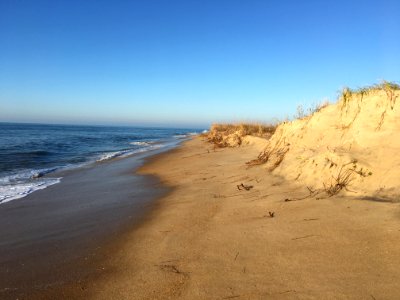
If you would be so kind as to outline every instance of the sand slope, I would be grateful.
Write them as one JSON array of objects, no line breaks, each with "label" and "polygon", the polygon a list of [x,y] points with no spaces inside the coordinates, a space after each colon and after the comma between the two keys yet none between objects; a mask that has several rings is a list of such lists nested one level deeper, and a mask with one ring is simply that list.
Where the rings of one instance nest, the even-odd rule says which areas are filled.
[{"label": "sand slope", "polygon": [[326,107],[306,118],[285,123],[280,125],[270,140],[264,152],[264,159],[269,158],[264,167],[276,174],[295,181],[300,185],[307,186],[313,191],[334,188],[337,182],[346,178],[348,182],[342,192],[363,198],[372,198],[379,200],[398,201],[400,194],[400,154],[400,103],[396,103],[400,95],[400,91],[396,91],[380,89],[372,89],[361,92],[344,94],[337,103]]},{"label": "sand slope", "polygon": [[[284,198],[302,196],[304,188],[293,185],[279,177],[267,172],[262,165],[247,169],[245,162],[256,156],[260,149],[260,143],[250,143],[238,148],[226,148],[213,151],[212,146],[198,137],[178,149],[157,158],[143,167],[142,173],[159,175],[163,182],[173,188],[170,194],[158,202],[158,206],[143,225],[123,238],[122,245],[102,267],[105,273],[100,279],[85,283],[75,296],[97,299],[397,299],[400,291],[400,232],[399,221],[400,215],[397,204],[355,200],[354,198],[333,197],[321,200],[309,199],[285,203]],[[241,183],[254,186],[249,191],[237,189]],[[269,216],[269,212],[275,212],[273,219]]]}]

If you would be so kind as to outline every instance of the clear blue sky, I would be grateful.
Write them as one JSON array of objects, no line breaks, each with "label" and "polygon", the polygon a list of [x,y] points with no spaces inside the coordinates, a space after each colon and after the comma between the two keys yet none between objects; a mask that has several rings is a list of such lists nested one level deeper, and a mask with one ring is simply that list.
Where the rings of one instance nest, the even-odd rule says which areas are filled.
[{"label": "clear blue sky", "polygon": [[293,115],[298,104],[308,105],[326,99],[335,100],[338,90],[344,86],[356,87],[384,80],[400,81],[400,1],[309,1],[195,0],[90,1],[58,0],[40,1],[0,0],[0,121],[67,123],[165,125],[205,126],[214,121],[242,120],[247,121],[267,121]]}]

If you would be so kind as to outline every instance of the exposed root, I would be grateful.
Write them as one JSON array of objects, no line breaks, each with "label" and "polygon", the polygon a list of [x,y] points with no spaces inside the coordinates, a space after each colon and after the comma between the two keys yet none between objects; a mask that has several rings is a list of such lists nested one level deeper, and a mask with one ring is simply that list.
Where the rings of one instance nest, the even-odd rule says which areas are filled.
[{"label": "exposed root", "polygon": [[391,110],[393,110],[396,103],[396,102],[398,95],[394,95],[396,94],[394,92],[400,88],[397,84],[392,83],[388,82],[383,82],[382,87],[383,85],[383,88],[386,93],[390,104]]},{"label": "exposed root", "polygon": [[[365,94],[365,93],[362,92],[360,96],[360,100],[357,101],[357,110],[352,119],[347,125],[343,125],[342,128],[344,130],[348,130],[353,124],[357,118],[361,111],[361,103]],[[346,113],[347,115],[347,110],[349,109],[346,109]]]},{"label": "exposed root", "polygon": [[261,152],[257,158],[246,163],[248,166],[252,166],[264,164],[271,160],[274,156],[276,157],[275,161],[271,167],[270,170],[271,171],[278,167],[282,161],[283,161],[284,157],[289,150],[289,145],[291,144],[287,144],[284,139],[280,138],[278,141],[272,148],[269,146]]},{"label": "exposed root", "polygon": [[277,157],[275,161],[271,167],[269,169],[271,172],[277,168],[281,163],[283,161],[286,154],[289,150],[289,148],[285,148],[287,149],[280,149],[276,154]]},{"label": "exposed root", "polygon": [[304,200],[306,199],[315,197],[320,194],[324,192],[324,190],[313,190],[312,188],[307,186],[307,188],[309,192],[309,194],[303,197],[297,198],[287,198],[283,201],[287,202],[296,201]]},{"label": "exposed root", "polygon": [[[309,194],[303,197],[295,198],[287,198],[284,200],[285,202],[298,201],[316,197],[324,193],[325,197],[315,198],[318,199],[328,198],[339,194],[343,190],[350,192],[357,193],[349,189],[349,187],[354,179],[355,179],[354,175],[357,175],[361,177],[367,177],[372,175],[372,172],[362,169],[364,168],[357,169],[356,161],[352,161],[348,163],[343,165],[342,165],[337,175],[332,178],[331,182],[327,183],[323,183],[323,189],[313,189],[307,186]],[[346,167],[352,163],[352,168],[348,168],[344,169]]]},{"label": "exposed root", "polygon": [[351,192],[348,188],[349,184],[355,179],[353,178],[352,177],[353,173],[351,169],[346,169],[348,170],[343,171],[343,166],[342,166],[337,176],[333,177],[333,182],[332,182],[328,185],[324,183],[324,190],[328,197],[331,197],[338,194],[340,191],[344,189]]}]

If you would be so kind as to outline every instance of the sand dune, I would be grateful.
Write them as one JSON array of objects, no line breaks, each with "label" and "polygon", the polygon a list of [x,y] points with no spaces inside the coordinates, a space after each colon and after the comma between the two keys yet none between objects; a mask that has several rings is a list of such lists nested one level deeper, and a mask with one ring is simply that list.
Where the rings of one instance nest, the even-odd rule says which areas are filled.
[{"label": "sand dune", "polygon": [[292,180],[314,192],[321,191],[320,197],[330,196],[336,192],[340,192],[363,198],[374,198],[379,200],[398,201],[400,194],[400,185],[398,180],[400,176],[400,158],[398,154],[400,150],[400,140],[398,136],[400,129],[400,103],[396,103],[400,94],[400,90],[377,87],[354,92],[345,91],[336,104],[329,105],[306,117],[281,124],[277,129],[259,158],[268,170],[287,179]]}]

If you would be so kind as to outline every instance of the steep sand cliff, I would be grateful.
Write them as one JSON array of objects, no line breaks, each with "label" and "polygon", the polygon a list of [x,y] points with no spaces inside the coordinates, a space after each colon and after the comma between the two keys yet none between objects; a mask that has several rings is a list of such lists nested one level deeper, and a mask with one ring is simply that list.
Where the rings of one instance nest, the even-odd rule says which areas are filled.
[{"label": "steep sand cliff", "polygon": [[345,89],[336,104],[332,104],[322,108],[309,116],[279,125],[275,133],[257,159],[248,164],[264,164],[265,168],[277,175],[292,180],[305,187],[305,191],[311,196],[328,197],[340,192],[358,197],[378,200],[397,201],[400,196],[400,154],[400,103],[398,103],[400,92],[397,85],[383,84],[378,86],[352,91]]}]

